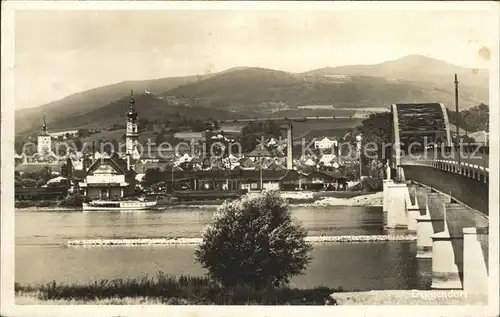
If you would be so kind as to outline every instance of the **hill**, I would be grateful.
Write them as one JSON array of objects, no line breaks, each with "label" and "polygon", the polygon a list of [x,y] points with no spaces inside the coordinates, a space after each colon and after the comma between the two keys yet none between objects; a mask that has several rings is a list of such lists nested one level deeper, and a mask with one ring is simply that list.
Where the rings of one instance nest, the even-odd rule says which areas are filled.
[{"label": "hill", "polygon": [[[488,101],[487,76],[483,70],[475,71],[418,55],[414,55],[374,65],[359,65],[320,69],[300,74],[253,67],[239,67],[211,75],[167,78],[142,81],[129,81],[85,91],[39,107],[16,111],[16,134],[38,131],[43,115],[47,115],[47,122],[51,130],[98,127],[103,128],[123,121],[131,89],[140,92],[147,90],[153,94],[144,94],[137,101],[139,116],[149,119],[164,118],[177,112],[182,112],[196,118],[234,119],[240,117],[269,116],[273,114],[280,116],[297,116],[306,115],[341,116],[346,110],[373,107],[388,107],[393,103],[416,102],[440,102],[453,110],[454,100],[453,73],[458,73],[460,84],[460,108],[464,109]],[[298,109],[299,106],[333,105],[336,109]]]},{"label": "hill", "polygon": [[464,97],[487,103],[488,97],[488,74],[487,70],[481,69],[473,69],[457,66],[444,61],[435,59],[420,55],[409,55],[396,60],[389,61],[373,65],[352,65],[336,67],[328,67],[312,70],[304,74],[328,76],[342,75],[355,76],[373,76],[406,81],[423,84],[428,87],[430,83],[437,87],[451,91],[454,89],[453,79],[455,72],[458,76],[460,90]]},{"label": "hill", "polygon": [[[389,79],[382,77],[359,75],[328,76],[312,74],[296,74],[261,68],[249,68],[241,70],[237,70],[177,87],[162,93],[163,96],[174,96],[186,98],[196,98],[201,105],[208,107],[230,109],[234,111],[246,111],[257,108],[261,112],[272,112],[276,110],[269,106],[269,102],[282,103],[292,109],[305,105],[333,105],[338,108],[388,107],[393,103],[416,102],[441,102],[452,109],[454,102],[453,82],[451,80],[451,89],[444,89],[432,84]],[[465,108],[479,104],[481,100],[470,94],[464,93],[461,89],[461,107]]]},{"label": "hill", "polygon": [[[144,93],[134,96],[136,103],[136,108],[139,114],[139,119],[143,118],[151,121],[165,119],[174,120],[177,114],[187,119],[206,119],[210,118],[227,119],[231,119],[242,116],[225,110],[217,109],[211,109],[197,106],[175,105],[165,99],[161,99],[151,93]],[[129,107],[129,95],[104,106],[85,113],[65,116],[48,125],[51,131],[70,129],[89,128],[89,129],[110,127],[115,124],[122,125],[126,122],[126,113]],[[30,132],[35,132],[39,130],[40,123],[25,131]]]},{"label": "hill", "polygon": [[15,114],[16,124],[16,132],[21,132],[25,131],[33,126],[39,126],[45,114],[47,117],[47,122],[49,126],[58,125],[59,120],[65,120],[70,117],[81,116],[107,105],[130,94],[131,89],[137,92],[143,92],[147,90],[153,93],[159,93],[171,88],[184,84],[198,80],[205,76],[188,76],[186,77],[177,77],[140,81],[126,81],[111,85],[104,86],[74,94],[59,100],[34,108],[28,108],[17,110]]}]

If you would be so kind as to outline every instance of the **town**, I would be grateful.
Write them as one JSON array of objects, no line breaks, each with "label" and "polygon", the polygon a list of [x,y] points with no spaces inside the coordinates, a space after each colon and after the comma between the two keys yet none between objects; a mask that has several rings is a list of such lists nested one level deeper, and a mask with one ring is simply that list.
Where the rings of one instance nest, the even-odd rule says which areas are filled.
[{"label": "town", "polygon": [[[191,139],[164,148],[163,144],[148,143],[146,147],[139,143],[139,116],[132,91],[127,114],[124,150],[121,154],[118,148],[110,149],[102,144],[98,150],[94,144],[82,144],[80,149],[68,148],[66,141],[78,134],[78,130],[50,133],[44,119],[41,130],[37,137],[36,152],[28,155],[29,151],[24,148],[22,153],[16,153],[16,200],[40,200],[61,199],[69,195],[81,194],[87,200],[121,200],[147,193],[152,194],[167,194],[182,200],[198,200],[236,198],[247,192],[277,189],[284,191],[306,190],[313,191],[345,191],[349,188],[359,190],[361,136],[349,133],[342,139],[328,136],[307,140],[308,148],[304,151],[305,140],[293,140],[291,123],[287,121],[285,127],[278,127],[279,131],[286,130],[286,139],[273,135],[262,135],[253,149],[243,154],[240,144],[234,141],[241,135],[240,131],[226,132],[220,129],[210,129],[197,133],[187,133]],[[379,184],[371,185],[380,188],[383,171],[382,166],[380,162],[375,168],[380,175],[374,175]],[[65,145],[66,155],[55,154],[61,144]],[[260,120],[269,125],[280,124],[269,120]],[[340,142],[345,141],[351,142],[342,149]],[[116,142],[107,144],[113,146]]]}]

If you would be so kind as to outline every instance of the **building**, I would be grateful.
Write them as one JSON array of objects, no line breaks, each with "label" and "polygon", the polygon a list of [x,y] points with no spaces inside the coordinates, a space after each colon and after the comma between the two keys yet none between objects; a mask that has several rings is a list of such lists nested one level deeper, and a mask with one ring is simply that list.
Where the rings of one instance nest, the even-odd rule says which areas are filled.
[{"label": "building", "polygon": [[201,191],[213,191],[217,192],[224,191],[256,191],[260,190],[260,185],[262,180],[262,188],[268,190],[278,189],[283,190],[292,190],[303,189],[316,190],[329,189],[333,190],[342,188],[345,189],[345,178],[340,171],[328,172],[324,172],[314,171],[308,174],[292,170],[263,170],[262,172],[255,170],[234,169],[229,171],[176,171],[169,175],[171,179],[165,178],[166,187],[171,189],[172,179],[174,182],[174,190],[179,190],[196,192]]},{"label": "building", "polygon": [[83,169],[84,173],[83,182],[79,182],[79,187],[84,190],[84,195],[91,199],[119,199],[134,194],[137,174],[133,168],[133,163],[137,162],[140,158],[137,146],[138,142],[138,129],[137,120],[138,116],[135,107],[135,101],[133,97],[133,92],[131,92],[130,101],[130,107],[127,113],[126,136],[126,153],[121,157],[116,151],[110,155],[104,154],[100,155],[94,154],[91,160],[86,156],[83,160]]},{"label": "building", "polygon": [[52,151],[51,146],[52,148],[51,136],[48,132],[45,117],[44,115],[42,129],[38,135],[37,149],[37,153],[44,155],[51,153]]},{"label": "building", "polygon": [[133,91],[131,91],[130,102],[129,100],[130,107],[127,113],[126,134],[126,152],[125,154],[130,156],[134,159],[139,159],[139,154],[137,146],[139,137],[137,119],[138,121],[138,114],[135,108],[135,100],[133,96]]},{"label": "building", "polygon": [[91,199],[117,199],[131,195],[134,193],[136,172],[130,168],[130,164],[119,156],[115,153],[108,157],[103,157],[92,162],[88,169],[84,167],[85,173],[84,180],[78,185],[84,191],[84,195]]},{"label": "building", "polygon": [[78,130],[67,130],[65,131],[52,132],[51,134],[51,137],[54,138],[63,137],[63,139],[65,139],[69,136],[70,137],[74,137],[78,135]]},{"label": "building", "polygon": [[322,138],[324,139],[314,141],[314,147],[318,149],[324,149],[322,150],[328,149],[332,149],[332,147],[337,147],[338,145],[338,141],[333,139],[330,139],[326,137]]}]

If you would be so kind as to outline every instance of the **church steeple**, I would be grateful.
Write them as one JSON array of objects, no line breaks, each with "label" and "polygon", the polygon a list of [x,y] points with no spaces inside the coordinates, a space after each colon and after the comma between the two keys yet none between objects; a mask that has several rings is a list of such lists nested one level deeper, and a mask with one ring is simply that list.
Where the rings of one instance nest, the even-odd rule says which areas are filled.
[{"label": "church steeple", "polygon": [[130,107],[127,113],[126,132],[126,154],[130,155],[134,155],[136,151],[136,146],[138,142],[138,127],[137,120],[138,116],[137,112],[135,108],[135,100],[133,96],[133,90],[131,90],[130,98],[129,103]]},{"label": "church steeple", "polygon": [[43,116],[43,122],[41,132],[40,131],[39,136],[49,136],[47,129],[47,126],[45,116]]},{"label": "church steeple", "polygon": [[133,94],[133,90],[131,90],[131,93],[129,103],[130,106],[128,111],[127,113],[128,121],[135,122],[137,119],[137,112],[135,108],[135,100]]},{"label": "church steeple", "polygon": [[51,137],[49,133],[48,133],[46,121],[44,115],[43,119],[43,123],[42,128],[38,136],[37,147],[38,154],[39,153],[44,155],[51,152]]}]

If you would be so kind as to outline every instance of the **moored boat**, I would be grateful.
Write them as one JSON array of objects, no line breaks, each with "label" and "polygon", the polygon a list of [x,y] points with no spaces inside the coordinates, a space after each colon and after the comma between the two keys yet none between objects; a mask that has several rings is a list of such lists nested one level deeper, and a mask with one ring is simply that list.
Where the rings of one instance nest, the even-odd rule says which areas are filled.
[{"label": "moored boat", "polygon": [[155,199],[155,201],[128,200],[116,201],[95,200],[87,203],[83,203],[83,211],[116,211],[125,212],[130,211],[153,210],[158,207],[158,203]]}]

